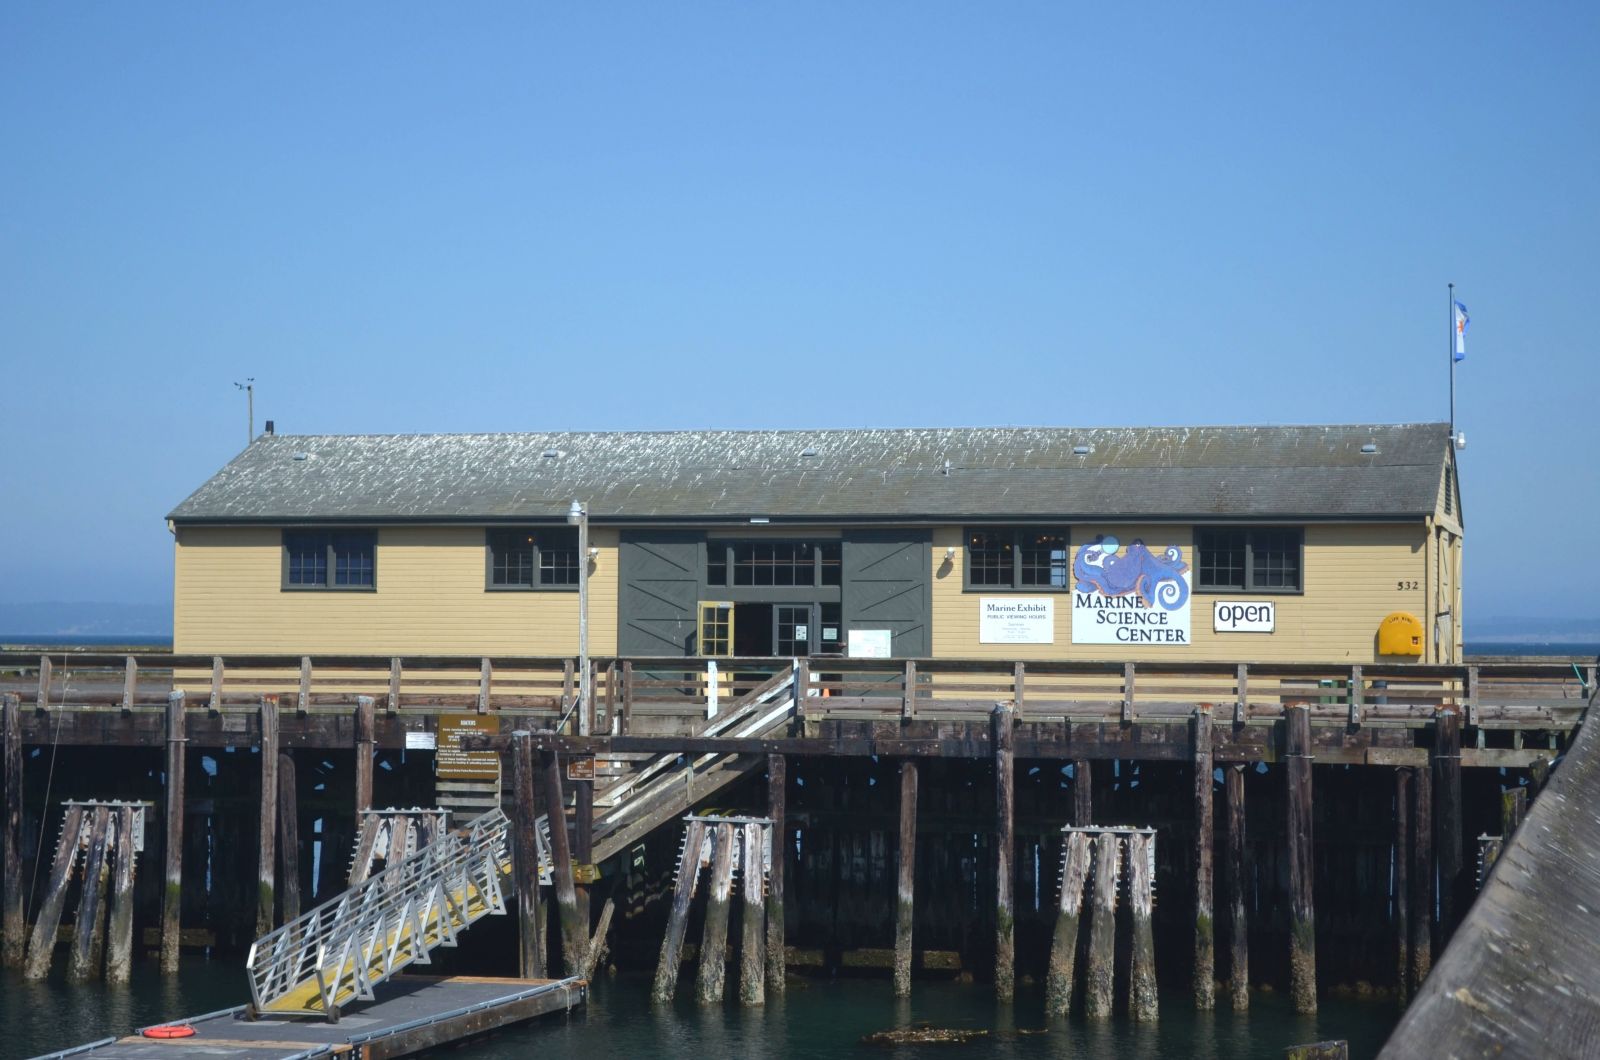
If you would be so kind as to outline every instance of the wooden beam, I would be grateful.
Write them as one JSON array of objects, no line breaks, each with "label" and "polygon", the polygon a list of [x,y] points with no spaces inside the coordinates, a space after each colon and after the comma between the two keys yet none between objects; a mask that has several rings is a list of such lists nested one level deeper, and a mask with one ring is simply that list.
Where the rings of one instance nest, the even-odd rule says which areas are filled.
[{"label": "wooden beam", "polygon": [[900,762],[900,781],[899,838],[897,849],[897,906],[893,979],[895,997],[910,997],[913,947],[916,829],[918,790],[918,767],[915,760],[907,759]]},{"label": "wooden beam", "polygon": [[[1151,918],[1153,893],[1151,846],[1155,836],[1142,833],[1134,833],[1128,836],[1127,849],[1132,930],[1129,1005],[1130,1017],[1137,1022],[1151,1022],[1157,1019],[1158,1008],[1153,935]],[[1214,1005],[1199,1005],[1197,995],[1197,1007],[1210,1008]],[[1207,993],[1213,993],[1208,984]]]},{"label": "wooden beam", "polygon": [[742,827],[743,857],[744,872],[741,891],[741,920],[742,936],[740,974],[740,1001],[744,1006],[764,1005],[765,938],[763,876],[759,868],[763,861],[765,841],[770,837],[770,830],[760,823],[747,822]]},{"label": "wooden beam", "polygon": [[274,928],[277,884],[277,810],[279,795],[277,773],[279,762],[278,701],[275,695],[263,695],[259,709],[260,745],[260,793],[258,831],[258,887],[256,917],[256,937],[261,938]]},{"label": "wooden beam", "polygon": [[1011,1003],[1015,990],[1014,835],[1014,778],[1013,737],[1015,712],[1009,703],[997,704],[991,715],[991,738],[995,761],[996,796],[995,863],[996,897],[996,924],[995,989],[997,1001]]},{"label": "wooden beam", "polygon": [[786,988],[786,961],[784,895],[785,868],[790,847],[790,834],[786,818],[786,757],[780,754],[768,755],[768,815],[773,821],[773,860],[766,901],[766,975],[767,991],[774,996],[783,996]]},{"label": "wooden beam", "polygon": [[1290,908],[1290,992],[1294,1010],[1307,1015],[1317,1010],[1317,990],[1315,940],[1312,786],[1312,762],[1308,706],[1296,703],[1286,709],[1284,722],[1286,755],[1289,902]]},{"label": "wooden beam", "polygon": [[1395,770],[1395,828],[1393,894],[1397,948],[1396,954],[1397,964],[1396,987],[1398,1001],[1404,1006],[1409,996],[1410,895],[1408,877],[1411,856],[1410,826],[1412,794],[1411,770],[1404,768]]},{"label": "wooden beam", "polygon": [[1092,1021],[1108,1020],[1112,1014],[1114,990],[1115,916],[1119,857],[1118,837],[1110,832],[1102,832],[1095,839],[1094,863],[1093,908],[1091,915],[1085,983],[1085,1015]]},{"label": "wooden beam", "polygon": [[[1214,969],[1215,959],[1213,891],[1214,824],[1211,708],[1209,704],[1199,704],[1193,718],[1193,782],[1195,833],[1195,904],[1193,970],[1193,987],[1196,1009],[1210,1012],[1215,1006]],[[1130,871],[1130,882],[1137,880]],[[1135,902],[1135,919],[1139,910]],[[1150,1003],[1153,1012],[1153,996]]]},{"label": "wooden beam", "polygon": [[1439,918],[1437,946],[1442,950],[1455,930],[1458,915],[1470,900],[1470,888],[1463,881],[1463,833],[1461,775],[1460,715],[1454,708],[1446,707],[1436,714],[1432,761],[1435,807],[1435,855],[1437,860],[1439,888],[1438,899]]},{"label": "wooden beam", "polygon": [[[515,884],[518,902],[519,974],[522,978],[543,979],[546,975],[543,939],[543,926],[538,915],[540,911],[537,831],[537,815],[531,734],[524,729],[512,732],[512,766],[514,809],[513,827]],[[552,818],[552,827],[560,822]]]},{"label": "wooden beam", "polygon": [[563,968],[572,975],[583,967],[588,940],[587,925],[579,918],[570,843],[567,830],[560,760],[554,752],[541,750],[540,759],[549,824],[554,877],[560,927]]},{"label": "wooden beam", "polygon": [[133,838],[136,809],[130,805],[118,807],[115,826],[114,866],[105,969],[106,980],[111,983],[127,983],[131,979],[134,903],[133,885],[135,852]]},{"label": "wooden beam", "polygon": [[162,974],[177,974],[179,962],[184,822],[186,747],[184,692],[176,691],[169,695],[166,716],[165,866],[160,957]]},{"label": "wooden beam", "polygon": [[286,923],[298,918],[301,912],[297,783],[296,769],[292,751],[282,749],[278,755],[277,784],[277,814],[279,861],[281,868],[279,884],[283,921]]},{"label": "wooden beam", "polygon": [[312,673],[312,662],[310,656],[302,656],[300,664],[299,680],[296,709],[298,713],[305,714],[308,710],[310,704]]},{"label": "wooden beam", "polygon": [[369,696],[358,696],[354,717],[355,783],[355,810],[358,822],[360,814],[373,807],[373,775],[375,746],[374,723],[374,699]]},{"label": "wooden beam", "polygon": [[[57,938],[57,932],[74,866],[78,858],[84,822],[84,808],[78,804],[67,807],[46,888],[44,899],[37,912],[24,967],[24,979],[41,980],[48,976]],[[48,831],[41,826],[41,857],[43,837]]]},{"label": "wooden beam", "polygon": [[729,823],[719,823],[712,830],[714,846],[701,944],[698,957],[697,1000],[702,1004],[720,1003],[723,998],[726,968],[727,934],[734,848],[737,838],[734,826]]},{"label": "wooden beam", "polygon": [[110,807],[98,806],[92,810],[88,853],[85,860],[74,936],[71,948],[67,977],[68,983],[83,983],[99,977],[101,970],[96,959],[103,943],[104,908],[109,874],[106,857],[111,815]]},{"label": "wooden beam", "polygon": [[652,1000],[659,1004],[670,1004],[674,997],[679,973],[682,945],[687,925],[689,904],[695,889],[700,866],[700,854],[706,827],[702,821],[694,820],[687,823],[667,925],[652,989]]},{"label": "wooden beam", "polygon": [[1246,1011],[1249,1007],[1248,913],[1250,903],[1250,871],[1246,830],[1245,765],[1236,763],[1225,768],[1225,786],[1227,809],[1227,851],[1230,916],[1229,956],[1230,972],[1229,986],[1232,1006],[1235,1011]]},{"label": "wooden beam", "polygon": [[1093,822],[1093,771],[1091,761],[1082,757],[1073,762],[1073,811],[1072,824],[1085,828]]},{"label": "wooden beam", "polygon": [[0,889],[3,893],[3,905],[0,909],[0,932],[4,934],[0,946],[0,967],[21,968],[24,962],[26,928],[22,879],[22,816],[24,781],[19,694],[7,693],[0,700],[0,737],[3,741],[4,818],[3,823],[3,866],[0,870]]},{"label": "wooden beam", "polygon": [[1058,909],[1047,973],[1045,1010],[1047,1019],[1065,1019],[1070,1011],[1076,964],[1082,904],[1092,859],[1091,838],[1087,832],[1065,832],[1061,887],[1058,899]]},{"label": "wooden beam", "polygon": [[1434,905],[1432,845],[1432,771],[1425,767],[1411,769],[1412,817],[1410,830],[1411,846],[1409,921],[1410,932],[1409,955],[1410,963],[1409,994],[1414,997],[1431,971],[1432,943],[1432,927]]}]

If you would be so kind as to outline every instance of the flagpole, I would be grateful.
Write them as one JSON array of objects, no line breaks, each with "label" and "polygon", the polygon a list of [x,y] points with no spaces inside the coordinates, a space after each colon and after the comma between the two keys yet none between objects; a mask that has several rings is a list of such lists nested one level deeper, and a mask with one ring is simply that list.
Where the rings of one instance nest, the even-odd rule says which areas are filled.
[{"label": "flagpole", "polygon": [[1455,301],[1453,293],[1454,287],[1453,283],[1448,283],[1447,317],[1447,358],[1449,365],[1449,411],[1450,437],[1454,440],[1455,404],[1455,385],[1454,381],[1455,367]]}]

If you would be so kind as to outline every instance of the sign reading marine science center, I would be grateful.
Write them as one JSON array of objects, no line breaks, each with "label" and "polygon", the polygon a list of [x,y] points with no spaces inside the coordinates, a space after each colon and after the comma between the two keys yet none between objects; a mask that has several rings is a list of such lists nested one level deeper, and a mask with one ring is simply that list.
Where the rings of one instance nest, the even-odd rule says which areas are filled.
[{"label": "sign reading marine science center", "polygon": [[1115,536],[1100,535],[1076,551],[1073,567],[1072,643],[1079,644],[1186,645],[1191,643],[1190,565],[1185,561],[1182,547],[1169,546],[1152,550],[1137,538],[1124,546]]}]

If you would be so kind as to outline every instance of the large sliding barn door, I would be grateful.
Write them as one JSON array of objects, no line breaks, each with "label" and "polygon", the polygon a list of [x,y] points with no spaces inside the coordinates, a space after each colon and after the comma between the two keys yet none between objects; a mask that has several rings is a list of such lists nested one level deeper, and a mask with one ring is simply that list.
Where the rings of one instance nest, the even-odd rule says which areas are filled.
[{"label": "large sliding barn door", "polygon": [[696,647],[697,602],[699,598],[703,564],[704,533],[663,530],[623,531],[619,551],[619,614],[618,651],[623,656],[654,656],[693,655]]},{"label": "large sliding barn door", "polygon": [[892,652],[895,658],[918,658],[931,654],[931,534],[927,531],[899,530],[847,530],[842,545],[842,613],[845,629],[890,629],[892,636]]}]

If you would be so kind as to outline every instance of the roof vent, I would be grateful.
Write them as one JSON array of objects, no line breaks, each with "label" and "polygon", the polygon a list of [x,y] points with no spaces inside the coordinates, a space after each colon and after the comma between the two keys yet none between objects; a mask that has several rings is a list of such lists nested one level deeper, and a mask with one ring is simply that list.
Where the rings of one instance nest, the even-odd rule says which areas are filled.
[{"label": "roof vent", "polygon": [[1370,455],[1378,453],[1378,448],[1376,444],[1372,442],[1368,442],[1361,446],[1361,453]]},{"label": "roof vent", "polygon": [[818,454],[818,449],[814,446],[807,446],[802,450],[800,455],[803,457],[816,457]]},{"label": "roof vent", "polygon": [[1078,444],[1073,447],[1073,455],[1084,456],[1092,453],[1092,447],[1086,444]]},{"label": "roof vent", "polygon": [[272,437],[275,433],[275,424],[273,420],[269,419],[265,421],[265,434]]},{"label": "roof vent", "polygon": [[302,451],[303,452],[297,452],[292,455],[292,459],[295,461],[305,461],[309,459],[310,454]]},{"label": "roof vent", "polygon": [[548,448],[543,451],[542,455],[544,459],[557,459],[563,455],[561,450],[554,448]]}]

